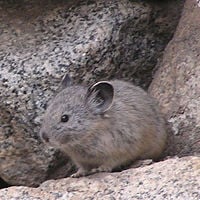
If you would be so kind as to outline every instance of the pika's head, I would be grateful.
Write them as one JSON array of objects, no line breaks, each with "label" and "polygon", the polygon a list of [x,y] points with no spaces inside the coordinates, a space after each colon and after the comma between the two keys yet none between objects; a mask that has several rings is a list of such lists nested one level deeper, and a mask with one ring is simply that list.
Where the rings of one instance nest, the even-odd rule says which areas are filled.
[{"label": "pika's head", "polygon": [[40,136],[42,140],[52,146],[59,148],[63,145],[65,146],[68,144],[75,142],[80,138],[85,136],[91,129],[91,127],[95,125],[95,123],[100,123],[100,120],[102,120],[102,116],[111,108],[113,100],[114,92],[114,88],[110,82],[102,81],[95,84],[90,87],[85,87],[77,85],[72,85],[71,79],[66,75],[62,82],[63,90],[55,96],[53,100],[51,100],[43,119],[42,127],[40,131]]}]

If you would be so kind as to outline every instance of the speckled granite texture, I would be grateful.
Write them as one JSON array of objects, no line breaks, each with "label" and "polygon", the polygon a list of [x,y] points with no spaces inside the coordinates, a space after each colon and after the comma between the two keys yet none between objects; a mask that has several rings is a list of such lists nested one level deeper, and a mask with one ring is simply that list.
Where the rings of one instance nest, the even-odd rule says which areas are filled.
[{"label": "speckled granite texture", "polygon": [[42,184],[39,188],[17,187],[12,187],[0,190],[0,199],[3,200],[73,200],[87,199],[100,200],[102,199],[107,200],[178,200],[200,200],[200,157],[188,157],[179,159],[177,158],[171,159],[140,168],[131,169],[118,173],[102,173],[83,178],[74,179],[70,178],[65,179],[48,181]]},{"label": "speckled granite texture", "polygon": [[10,184],[27,185],[37,185],[50,177],[63,177],[69,175],[73,169],[71,163],[62,156],[55,156],[55,151],[46,147],[38,140],[37,135],[40,125],[42,115],[46,107],[47,102],[56,90],[63,75],[70,72],[77,82],[93,82],[100,79],[121,78],[135,82],[145,88],[149,85],[152,77],[152,71],[163,49],[172,36],[181,12],[181,1],[154,2],[119,0],[103,0],[74,2],[66,1],[24,1],[0,1],[0,8],[0,112],[0,177]]},{"label": "speckled granite texture", "polygon": [[200,28],[199,24],[200,14],[200,8],[195,0],[188,0],[185,4],[181,19],[174,37],[166,49],[163,60],[159,65],[162,66],[156,75],[149,90],[152,95],[158,100],[163,112],[168,117],[168,121],[171,122],[174,135],[171,139],[171,145],[169,149],[169,153],[181,156],[188,155],[193,155],[196,153],[200,154],[200,97],[199,93],[200,89],[200,56],[199,58],[200,50],[199,48],[200,44]]}]

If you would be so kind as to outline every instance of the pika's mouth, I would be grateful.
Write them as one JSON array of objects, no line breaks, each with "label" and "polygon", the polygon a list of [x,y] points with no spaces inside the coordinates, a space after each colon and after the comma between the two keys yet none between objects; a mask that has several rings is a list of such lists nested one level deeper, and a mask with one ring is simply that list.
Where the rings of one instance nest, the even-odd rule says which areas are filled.
[{"label": "pika's mouth", "polygon": [[63,136],[59,138],[61,146],[62,145],[66,144],[72,141],[72,137],[69,135],[61,135]]},{"label": "pika's mouth", "polygon": [[50,141],[48,136],[46,132],[45,131],[41,131],[40,133],[40,137],[43,142],[45,143],[49,143],[49,141]]}]

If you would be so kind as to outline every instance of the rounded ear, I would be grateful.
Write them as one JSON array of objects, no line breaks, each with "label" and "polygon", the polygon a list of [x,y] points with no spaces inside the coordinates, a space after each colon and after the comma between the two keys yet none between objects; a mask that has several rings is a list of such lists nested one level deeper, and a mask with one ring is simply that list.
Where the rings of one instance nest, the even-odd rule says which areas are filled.
[{"label": "rounded ear", "polygon": [[72,81],[71,77],[67,74],[63,76],[65,77],[62,78],[61,85],[62,89],[63,89],[72,85]]},{"label": "rounded ear", "polygon": [[114,95],[114,89],[111,83],[110,83],[106,81],[100,81],[89,88],[86,95],[86,103],[92,111],[93,112],[96,114],[102,114],[106,111],[109,110],[112,104]]}]

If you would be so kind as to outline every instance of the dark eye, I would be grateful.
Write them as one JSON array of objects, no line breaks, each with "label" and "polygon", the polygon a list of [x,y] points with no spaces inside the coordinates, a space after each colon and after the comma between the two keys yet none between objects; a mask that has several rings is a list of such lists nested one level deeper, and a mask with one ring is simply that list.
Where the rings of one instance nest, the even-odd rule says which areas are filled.
[{"label": "dark eye", "polygon": [[67,122],[69,120],[69,116],[65,114],[61,116],[61,122]]}]

